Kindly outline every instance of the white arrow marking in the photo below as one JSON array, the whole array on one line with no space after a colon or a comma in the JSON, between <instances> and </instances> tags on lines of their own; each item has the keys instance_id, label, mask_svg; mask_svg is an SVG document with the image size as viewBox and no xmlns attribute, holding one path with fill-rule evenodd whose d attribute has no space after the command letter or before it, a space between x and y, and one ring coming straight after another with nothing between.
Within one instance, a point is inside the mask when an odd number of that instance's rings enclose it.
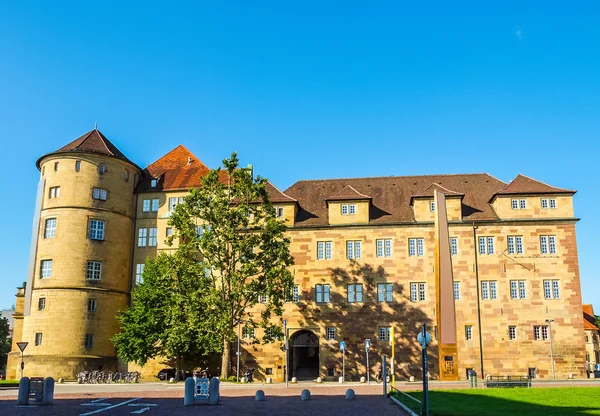
<instances>
[{"instance_id":1,"label":"white arrow marking","mask_svg":"<svg viewBox=\"0 0 600 416\"><path fill-rule=\"evenodd\" d=\"M129 413L132 414L140 414L145 412L150 409L149 407L145 407L143 408L142 408L136 411Z\"/></svg>"},{"instance_id":2,"label":"white arrow marking","mask_svg":"<svg viewBox=\"0 0 600 416\"><path fill-rule=\"evenodd\" d=\"M147 406L157 406L157 404L147 403L132 403L128 405L131 406L138 406L142 407Z\"/></svg>"},{"instance_id":3,"label":"white arrow marking","mask_svg":"<svg viewBox=\"0 0 600 416\"><path fill-rule=\"evenodd\" d=\"M78 416L88 416L106 411L107 410L115 408L132 402L141 399L139 398L135 398L108 407L104 407L93 411L81 414Z\"/></svg>"}]
</instances>

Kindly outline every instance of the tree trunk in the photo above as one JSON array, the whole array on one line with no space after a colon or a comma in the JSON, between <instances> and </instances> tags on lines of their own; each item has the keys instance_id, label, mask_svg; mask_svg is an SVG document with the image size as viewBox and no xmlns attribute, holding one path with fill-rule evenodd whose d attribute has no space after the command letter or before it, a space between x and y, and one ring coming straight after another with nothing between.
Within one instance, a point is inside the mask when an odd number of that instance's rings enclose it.
<instances>
[{"instance_id":1,"label":"tree trunk","mask_svg":"<svg viewBox=\"0 0 600 416\"><path fill-rule=\"evenodd\" d=\"M223 339L223 350L221 368L221 377L220 375L221 380L225 380L229 377L230 357L230 344L229 340L225 337Z\"/></svg>"},{"instance_id":2,"label":"tree trunk","mask_svg":"<svg viewBox=\"0 0 600 416\"><path fill-rule=\"evenodd\" d=\"M177 381L181 380L181 357L178 355L176 358L176 368L175 381Z\"/></svg>"}]
</instances>

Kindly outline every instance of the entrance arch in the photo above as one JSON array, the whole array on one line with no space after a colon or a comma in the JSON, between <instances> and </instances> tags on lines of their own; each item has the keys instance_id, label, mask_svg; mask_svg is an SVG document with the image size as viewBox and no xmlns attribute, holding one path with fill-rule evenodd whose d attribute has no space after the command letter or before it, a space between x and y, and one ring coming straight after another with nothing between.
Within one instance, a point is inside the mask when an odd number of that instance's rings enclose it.
<instances>
[{"instance_id":1,"label":"entrance arch","mask_svg":"<svg viewBox=\"0 0 600 416\"><path fill-rule=\"evenodd\" d=\"M288 343L289 349L288 367L289 371L289 379L295 377L299 380L313 380L319 376L319 339L316 334L309 330L302 330L293 334L290 338Z\"/></svg>"}]
</instances>

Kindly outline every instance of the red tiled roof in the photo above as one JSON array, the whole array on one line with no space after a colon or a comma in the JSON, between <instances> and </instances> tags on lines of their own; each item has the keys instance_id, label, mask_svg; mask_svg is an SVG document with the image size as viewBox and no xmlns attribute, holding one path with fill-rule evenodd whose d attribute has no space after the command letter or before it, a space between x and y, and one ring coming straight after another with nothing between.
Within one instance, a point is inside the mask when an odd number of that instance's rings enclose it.
<instances>
[{"instance_id":1,"label":"red tiled roof","mask_svg":"<svg viewBox=\"0 0 600 416\"><path fill-rule=\"evenodd\" d=\"M353 200L366 200L371 199L371 197L362 193L358 192L355 188L350 185L347 185L335 194L325 199L329 201Z\"/></svg>"},{"instance_id":2,"label":"red tiled roof","mask_svg":"<svg viewBox=\"0 0 600 416\"><path fill-rule=\"evenodd\" d=\"M426 188L420 192L412 195L412 198L434 198L434 191L437 190L443 193L447 196L464 196L464 194L459 192L453 191L439 184L434 182Z\"/></svg>"},{"instance_id":3,"label":"red tiled roof","mask_svg":"<svg viewBox=\"0 0 600 416\"><path fill-rule=\"evenodd\" d=\"M587 330L593 330L600 331L600 329L596 324L596 319L594 314L592 305L590 304L586 304L582 305L583 309L584 323L584 329Z\"/></svg>"},{"instance_id":4,"label":"red tiled roof","mask_svg":"<svg viewBox=\"0 0 600 416\"><path fill-rule=\"evenodd\" d=\"M271 201L271 203L277 203L296 202L295 198L292 198L285 194L281 191L269 181L267 181L265 187Z\"/></svg>"},{"instance_id":5,"label":"red tiled roof","mask_svg":"<svg viewBox=\"0 0 600 416\"><path fill-rule=\"evenodd\" d=\"M573 194L577 191L554 187L521 174L520 174L503 189L497 192L492 196L491 200L493 200L496 195L508 195L531 194L560 194L564 193L569 194Z\"/></svg>"},{"instance_id":6,"label":"red tiled roof","mask_svg":"<svg viewBox=\"0 0 600 416\"><path fill-rule=\"evenodd\" d=\"M283 192L289 196L298 200L299 208L296 220L296 225L328 225L328 215L327 200L331 195L335 195L343 190L348 185L352 186L358 193L371 196L371 206L369 216L370 223L415 222L412 206L410 206L411 196L435 183L458 194L464 194L462 201L462 214L465 221L478 220L497 220L498 218L488 201L497 192L505 188L506 184L485 173L480 174L434 175L394 177L357 178L299 181Z\"/></svg>"},{"instance_id":7,"label":"red tiled roof","mask_svg":"<svg viewBox=\"0 0 600 416\"><path fill-rule=\"evenodd\" d=\"M100 154L117 158L125 161L137 167L137 165L132 162L97 129L93 129L72 142L54 152L50 153L39 158L36 164L39 170L41 160L45 157L53 154L64 153L87 153Z\"/></svg>"},{"instance_id":8,"label":"red tiled roof","mask_svg":"<svg viewBox=\"0 0 600 416\"><path fill-rule=\"evenodd\" d=\"M200 160L182 145L180 145L144 169L144 175L136 188L136 192L151 192L171 190L186 190L192 187L197 187L201 186L202 177L206 176L210 170L207 166L203 164ZM151 179L159 179L156 187L151 186ZM225 171L221 171L222 178L226 177L227 173Z\"/></svg>"}]
</instances>

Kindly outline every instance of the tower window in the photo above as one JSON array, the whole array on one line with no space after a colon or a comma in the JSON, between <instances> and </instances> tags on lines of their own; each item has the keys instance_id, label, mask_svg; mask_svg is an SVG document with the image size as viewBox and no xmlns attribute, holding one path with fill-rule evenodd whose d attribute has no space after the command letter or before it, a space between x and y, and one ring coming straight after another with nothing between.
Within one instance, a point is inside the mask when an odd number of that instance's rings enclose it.
<instances>
[{"instance_id":1,"label":"tower window","mask_svg":"<svg viewBox=\"0 0 600 416\"><path fill-rule=\"evenodd\" d=\"M54 171L58 171L59 169L59 162L55 162L54 165Z\"/></svg>"},{"instance_id":2,"label":"tower window","mask_svg":"<svg viewBox=\"0 0 600 416\"><path fill-rule=\"evenodd\" d=\"M81 165L81 161L79 160L78 159L75 163L75 171L78 172L80 171Z\"/></svg>"},{"instance_id":3,"label":"tower window","mask_svg":"<svg viewBox=\"0 0 600 416\"><path fill-rule=\"evenodd\" d=\"M46 278L50 278L52 273L52 260L42 260L40 266L40 278L44 279Z\"/></svg>"},{"instance_id":4,"label":"tower window","mask_svg":"<svg viewBox=\"0 0 600 416\"><path fill-rule=\"evenodd\" d=\"M105 225L104 221L98 220L90 220L89 234L89 238L95 240L104 240L104 233Z\"/></svg>"},{"instance_id":5,"label":"tower window","mask_svg":"<svg viewBox=\"0 0 600 416\"><path fill-rule=\"evenodd\" d=\"M35 336L35 345L38 346L42 344L42 333L36 333Z\"/></svg>"},{"instance_id":6,"label":"tower window","mask_svg":"<svg viewBox=\"0 0 600 416\"><path fill-rule=\"evenodd\" d=\"M93 188L93 193L92 195L93 199L100 200L106 200L107 198L107 190L105 189L97 188Z\"/></svg>"},{"instance_id":7,"label":"tower window","mask_svg":"<svg viewBox=\"0 0 600 416\"><path fill-rule=\"evenodd\" d=\"M100 164L99 167L99 172L100 174L104 174L106 172L106 168L104 164Z\"/></svg>"},{"instance_id":8,"label":"tower window","mask_svg":"<svg viewBox=\"0 0 600 416\"><path fill-rule=\"evenodd\" d=\"M93 347L94 341L94 335L92 334L86 334L85 339L85 346L86 348L90 348Z\"/></svg>"},{"instance_id":9,"label":"tower window","mask_svg":"<svg viewBox=\"0 0 600 416\"><path fill-rule=\"evenodd\" d=\"M97 304L97 300L95 299L88 299L87 310L89 312L95 312L96 310Z\"/></svg>"},{"instance_id":10,"label":"tower window","mask_svg":"<svg viewBox=\"0 0 600 416\"><path fill-rule=\"evenodd\" d=\"M56 187L50 187L49 190L49 198L51 199L58 198L60 195L60 187L58 186L54 186Z\"/></svg>"},{"instance_id":11,"label":"tower window","mask_svg":"<svg viewBox=\"0 0 600 416\"><path fill-rule=\"evenodd\" d=\"M129 181L129 173L126 169L124 175L124 179L126 182Z\"/></svg>"},{"instance_id":12,"label":"tower window","mask_svg":"<svg viewBox=\"0 0 600 416\"><path fill-rule=\"evenodd\" d=\"M86 275L86 279L95 280L100 280L102 271L102 262L98 261L88 261L87 264Z\"/></svg>"},{"instance_id":13,"label":"tower window","mask_svg":"<svg viewBox=\"0 0 600 416\"><path fill-rule=\"evenodd\" d=\"M45 309L46 302L46 298L40 297L38 301L38 310L41 311Z\"/></svg>"},{"instance_id":14,"label":"tower window","mask_svg":"<svg viewBox=\"0 0 600 416\"><path fill-rule=\"evenodd\" d=\"M48 239L49 238L54 238L56 234L56 218L45 219L45 221L44 238Z\"/></svg>"}]
</instances>

